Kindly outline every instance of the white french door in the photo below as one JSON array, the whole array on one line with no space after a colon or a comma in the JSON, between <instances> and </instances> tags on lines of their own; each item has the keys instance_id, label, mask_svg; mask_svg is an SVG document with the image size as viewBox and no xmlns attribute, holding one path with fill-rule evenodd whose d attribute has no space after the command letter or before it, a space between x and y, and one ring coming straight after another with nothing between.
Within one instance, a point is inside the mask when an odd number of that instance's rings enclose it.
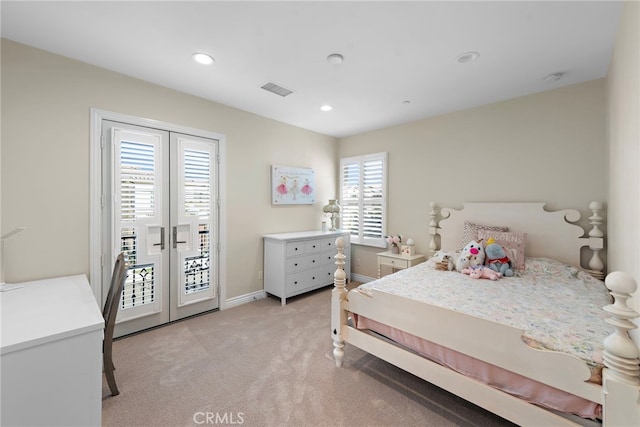
<instances>
[{"instance_id":1,"label":"white french door","mask_svg":"<svg viewBox=\"0 0 640 427\"><path fill-rule=\"evenodd\" d=\"M110 266L119 252L126 251L129 261L129 269L121 299L115 334L119 336L135 332L206 311L218 308L218 216L217 141L209 139L111 121L102 120L103 159L103 194L110 195L105 201L104 252L110 255ZM104 268L103 283L109 283L110 269Z\"/></svg>"}]
</instances>

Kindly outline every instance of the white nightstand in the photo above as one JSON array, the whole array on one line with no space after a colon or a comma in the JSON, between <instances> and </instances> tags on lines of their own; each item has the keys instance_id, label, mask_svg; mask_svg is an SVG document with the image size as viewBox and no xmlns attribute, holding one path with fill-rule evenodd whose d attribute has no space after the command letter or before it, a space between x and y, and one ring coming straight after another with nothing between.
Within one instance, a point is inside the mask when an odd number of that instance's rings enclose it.
<instances>
[{"instance_id":1,"label":"white nightstand","mask_svg":"<svg viewBox=\"0 0 640 427\"><path fill-rule=\"evenodd\" d=\"M381 278L381 266L389 266L394 270L405 269L423 262L425 261L425 255L419 254L408 255L404 254L395 254L386 250L386 252L377 253L377 260L378 278Z\"/></svg>"}]
</instances>

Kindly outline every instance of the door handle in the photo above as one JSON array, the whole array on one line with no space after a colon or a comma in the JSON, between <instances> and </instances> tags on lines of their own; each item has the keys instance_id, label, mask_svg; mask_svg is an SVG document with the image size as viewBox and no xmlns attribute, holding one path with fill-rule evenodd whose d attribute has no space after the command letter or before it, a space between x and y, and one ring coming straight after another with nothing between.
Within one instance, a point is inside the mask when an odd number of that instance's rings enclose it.
<instances>
[{"instance_id":1,"label":"door handle","mask_svg":"<svg viewBox=\"0 0 640 427\"><path fill-rule=\"evenodd\" d=\"M179 243L188 243L185 241L178 241L177 238L177 226L174 226L173 229L173 248L175 249Z\"/></svg>"},{"instance_id":2,"label":"door handle","mask_svg":"<svg viewBox=\"0 0 640 427\"><path fill-rule=\"evenodd\" d=\"M164 227L160 227L160 242L158 243L153 244L153 246L160 246L160 249L163 250L165 249L165 229Z\"/></svg>"}]
</instances>

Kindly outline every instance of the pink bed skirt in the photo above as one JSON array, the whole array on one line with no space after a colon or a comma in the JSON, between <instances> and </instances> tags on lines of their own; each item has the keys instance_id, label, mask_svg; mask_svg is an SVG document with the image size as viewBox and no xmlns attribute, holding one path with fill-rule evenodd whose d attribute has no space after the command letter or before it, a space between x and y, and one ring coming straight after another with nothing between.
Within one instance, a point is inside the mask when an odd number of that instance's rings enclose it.
<instances>
[{"instance_id":1,"label":"pink bed skirt","mask_svg":"<svg viewBox=\"0 0 640 427\"><path fill-rule=\"evenodd\" d=\"M584 418L597 419L601 418L602 412L601 405L530 379L488 363L484 362L415 336L361 316L353 315L357 328L371 330L407 347L427 358L467 376L470 377L536 405L565 413L577 415Z\"/></svg>"}]
</instances>

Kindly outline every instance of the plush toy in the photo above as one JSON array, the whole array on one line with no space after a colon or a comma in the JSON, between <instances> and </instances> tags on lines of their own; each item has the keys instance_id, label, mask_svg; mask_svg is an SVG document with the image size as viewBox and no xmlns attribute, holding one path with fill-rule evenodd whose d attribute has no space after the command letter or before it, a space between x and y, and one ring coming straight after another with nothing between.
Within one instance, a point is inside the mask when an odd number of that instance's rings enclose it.
<instances>
[{"instance_id":1,"label":"plush toy","mask_svg":"<svg viewBox=\"0 0 640 427\"><path fill-rule=\"evenodd\" d=\"M477 279L481 279L483 278L491 280L496 280L502 277L502 274L491 269L487 267L481 266L474 266L476 267L471 267L463 269L462 272L464 274L468 274L472 278Z\"/></svg>"},{"instance_id":2,"label":"plush toy","mask_svg":"<svg viewBox=\"0 0 640 427\"><path fill-rule=\"evenodd\" d=\"M434 256L436 260L435 265L435 270L447 271L451 271L455 269L455 265L453 260L454 256L451 254L444 251L438 251Z\"/></svg>"},{"instance_id":3,"label":"plush toy","mask_svg":"<svg viewBox=\"0 0 640 427\"><path fill-rule=\"evenodd\" d=\"M485 260L485 252L482 244L482 240L472 240L463 248L461 252L459 257L456 262L456 270L461 272L464 268L476 266L484 264Z\"/></svg>"},{"instance_id":4,"label":"plush toy","mask_svg":"<svg viewBox=\"0 0 640 427\"><path fill-rule=\"evenodd\" d=\"M500 273L504 276L509 277L515 275L512 269L513 265L511 260L507 255L504 249L500 244L496 243L495 239L491 237L487 240L487 244L485 248L486 260L486 265L492 270Z\"/></svg>"}]
</instances>

